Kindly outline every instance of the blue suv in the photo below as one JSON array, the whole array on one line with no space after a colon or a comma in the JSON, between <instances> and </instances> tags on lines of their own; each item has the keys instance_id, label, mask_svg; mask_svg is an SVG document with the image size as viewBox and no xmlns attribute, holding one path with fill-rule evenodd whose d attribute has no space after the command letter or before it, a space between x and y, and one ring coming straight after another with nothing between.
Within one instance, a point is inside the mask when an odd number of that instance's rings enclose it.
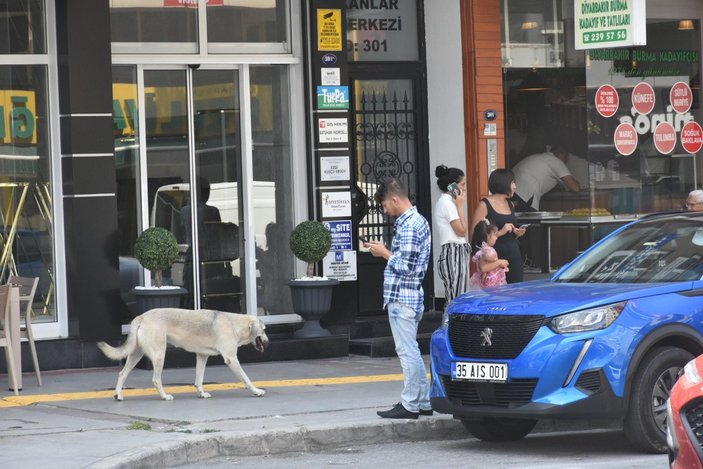
<instances>
[{"instance_id":1,"label":"blue suv","mask_svg":"<svg viewBox=\"0 0 703 469\"><path fill-rule=\"evenodd\" d=\"M671 388L687 362L703 352L703 213L669 213L647 216L618 229L554 274L552 278L466 293L448 305L441 328L433 334L431 342L432 406L438 412L454 415L477 438L488 441L517 440L530 433L538 419L623 418L627 439L647 452L666 452L666 404Z\"/></svg>"}]
</instances>

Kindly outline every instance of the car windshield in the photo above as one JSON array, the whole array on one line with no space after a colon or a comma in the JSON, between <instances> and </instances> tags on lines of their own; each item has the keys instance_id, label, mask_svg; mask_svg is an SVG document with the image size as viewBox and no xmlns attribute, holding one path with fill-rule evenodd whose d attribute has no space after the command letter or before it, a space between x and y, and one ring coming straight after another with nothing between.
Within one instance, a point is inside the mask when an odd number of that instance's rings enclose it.
<instances>
[{"instance_id":1,"label":"car windshield","mask_svg":"<svg viewBox=\"0 0 703 469\"><path fill-rule=\"evenodd\" d=\"M600 242L590 251L579 257L554 280L560 282L589 283L646 283L692 281L701 279L703 274L703 218L681 214L664 219L658 217L633 224L621 232Z\"/></svg>"}]
</instances>

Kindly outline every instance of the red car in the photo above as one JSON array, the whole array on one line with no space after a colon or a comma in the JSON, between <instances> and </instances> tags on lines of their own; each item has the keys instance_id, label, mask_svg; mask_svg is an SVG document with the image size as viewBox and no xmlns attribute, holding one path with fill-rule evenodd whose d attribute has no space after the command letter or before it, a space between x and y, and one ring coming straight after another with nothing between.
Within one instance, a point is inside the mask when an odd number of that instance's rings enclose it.
<instances>
[{"instance_id":1,"label":"red car","mask_svg":"<svg viewBox=\"0 0 703 469\"><path fill-rule=\"evenodd\" d=\"M667 403L667 440L670 469L703 469L703 355L700 355L685 366L680 377L672 389L670 397Z\"/></svg>"}]
</instances>

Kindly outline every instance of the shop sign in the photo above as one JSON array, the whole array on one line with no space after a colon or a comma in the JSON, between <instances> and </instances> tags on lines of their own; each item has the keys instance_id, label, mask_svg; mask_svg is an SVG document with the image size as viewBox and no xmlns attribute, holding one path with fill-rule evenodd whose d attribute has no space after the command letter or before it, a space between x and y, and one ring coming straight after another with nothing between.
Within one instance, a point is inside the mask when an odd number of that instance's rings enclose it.
<instances>
[{"instance_id":1,"label":"shop sign","mask_svg":"<svg viewBox=\"0 0 703 469\"><path fill-rule=\"evenodd\" d=\"M341 82L341 77L340 68L321 68L321 79L320 83L324 86L339 86Z\"/></svg>"},{"instance_id":2,"label":"shop sign","mask_svg":"<svg viewBox=\"0 0 703 469\"><path fill-rule=\"evenodd\" d=\"M346 118L320 118L318 121L318 127L319 143L348 143L348 124Z\"/></svg>"},{"instance_id":3,"label":"shop sign","mask_svg":"<svg viewBox=\"0 0 703 469\"><path fill-rule=\"evenodd\" d=\"M340 281L357 281L357 260L356 251L350 250L346 250L344 251L329 251L323 260L323 275L329 278L336 279Z\"/></svg>"},{"instance_id":4,"label":"shop sign","mask_svg":"<svg viewBox=\"0 0 703 469\"><path fill-rule=\"evenodd\" d=\"M349 156L324 156L320 158L320 167L321 181L346 181L350 180L350 171Z\"/></svg>"},{"instance_id":5,"label":"shop sign","mask_svg":"<svg viewBox=\"0 0 703 469\"><path fill-rule=\"evenodd\" d=\"M646 45L646 0L574 0L575 22L575 49L579 50L604 48L623 47L637 45Z\"/></svg>"},{"instance_id":6,"label":"shop sign","mask_svg":"<svg viewBox=\"0 0 703 469\"><path fill-rule=\"evenodd\" d=\"M614 133L614 145L619 153L624 156L629 156L636 150L638 142L638 135L633 125L626 123L619 124Z\"/></svg>"},{"instance_id":7,"label":"shop sign","mask_svg":"<svg viewBox=\"0 0 703 469\"><path fill-rule=\"evenodd\" d=\"M417 16L418 6L416 0L346 0L346 49L351 53L350 58L355 61L419 61L418 24Z\"/></svg>"},{"instance_id":8,"label":"shop sign","mask_svg":"<svg viewBox=\"0 0 703 469\"><path fill-rule=\"evenodd\" d=\"M697 122L693 121L688 123L682 128L681 135L681 143L686 152L690 154L697 154L703 147L703 129Z\"/></svg>"},{"instance_id":9,"label":"shop sign","mask_svg":"<svg viewBox=\"0 0 703 469\"><path fill-rule=\"evenodd\" d=\"M352 229L352 224L351 220L342 220L338 221L327 221L323 222L324 226L330 231L332 242L330 250L335 251L352 250L352 237L351 233Z\"/></svg>"},{"instance_id":10,"label":"shop sign","mask_svg":"<svg viewBox=\"0 0 703 469\"><path fill-rule=\"evenodd\" d=\"M655 146L658 151L663 154L669 154L674 150L677 141L676 132L673 126L667 122L663 122L658 124L654 131L653 136Z\"/></svg>"},{"instance_id":11,"label":"shop sign","mask_svg":"<svg viewBox=\"0 0 703 469\"><path fill-rule=\"evenodd\" d=\"M650 84L646 82L639 82L633 89L631 97L634 109L639 113L645 115L649 114L654 108L656 100L654 90Z\"/></svg>"},{"instance_id":12,"label":"shop sign","mask_svg":"<svg viewBox=\"0 0 703 469\"><path fill-rule=\"evenodd\" d=\"M318 51L342 51L342 20L341 9L317 9Z\"/></svg>"},{"instance_id":13,"label":"shop sign","mask_svg":"<svg viewBox=\"0 0 703 469\"><path fill-rule=\"evenodd\" d=\"M673 110L678 113L687 113L692 106L693 98L692 90L687 83L680 81L673 85L670 91L670 103Z\"/></svg>"},{"instance_id":14,"label":"shop sign","mask_svg":"<svg viewBox=\"0 0 703 469\"><path fill-rule=\"evenodd\" d=\"M318 110L345 109L349 109L349 93L348 86L317 86L317 106Z\"/></svg>"},{"instance_id":15,"label":"shop sign","mask_svg":"<svg viewBox=\"0 0 703 469\"><path fill-rule=\"evenodd\" d=\"M595 99L595 104L597 112L603 117L607 118L612 117L616 113L619 106L619 96L617 90L611 85L607 84L600 86L596 92Z\"/></svg>"},{"instance_id":16,"label":"shop sign","mask_svg":"<svg viewBox=\"0 0 703 469\"><path fill-rule=\"evenodd\" d=\"M351 192L349 191L322 192L321 198L322 218L334 218L351 217Z\"/></svg>"}]
</instances>

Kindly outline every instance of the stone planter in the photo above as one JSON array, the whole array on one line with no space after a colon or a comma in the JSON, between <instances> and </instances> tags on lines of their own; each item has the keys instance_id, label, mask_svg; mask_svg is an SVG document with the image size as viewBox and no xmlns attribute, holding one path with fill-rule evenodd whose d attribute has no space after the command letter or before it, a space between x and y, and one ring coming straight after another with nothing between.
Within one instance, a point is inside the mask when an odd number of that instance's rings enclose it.
<instances>
[{"instance_id":1,"label":"stone planter","mask_svg":"<svg viewBox=\"0 0 703 469\"><path fill-rule=\"evenodd\" d=\"M303 328L296 331L293 335L297 338L303 338L327 336L332 334L320 325L320 319L330 311L333 289L339 282L337 279L328 279L326 280L293 280L286 282L291 290L292 301L294 312L302 317L305 321Z\"/></svg>"}]
</instances>

